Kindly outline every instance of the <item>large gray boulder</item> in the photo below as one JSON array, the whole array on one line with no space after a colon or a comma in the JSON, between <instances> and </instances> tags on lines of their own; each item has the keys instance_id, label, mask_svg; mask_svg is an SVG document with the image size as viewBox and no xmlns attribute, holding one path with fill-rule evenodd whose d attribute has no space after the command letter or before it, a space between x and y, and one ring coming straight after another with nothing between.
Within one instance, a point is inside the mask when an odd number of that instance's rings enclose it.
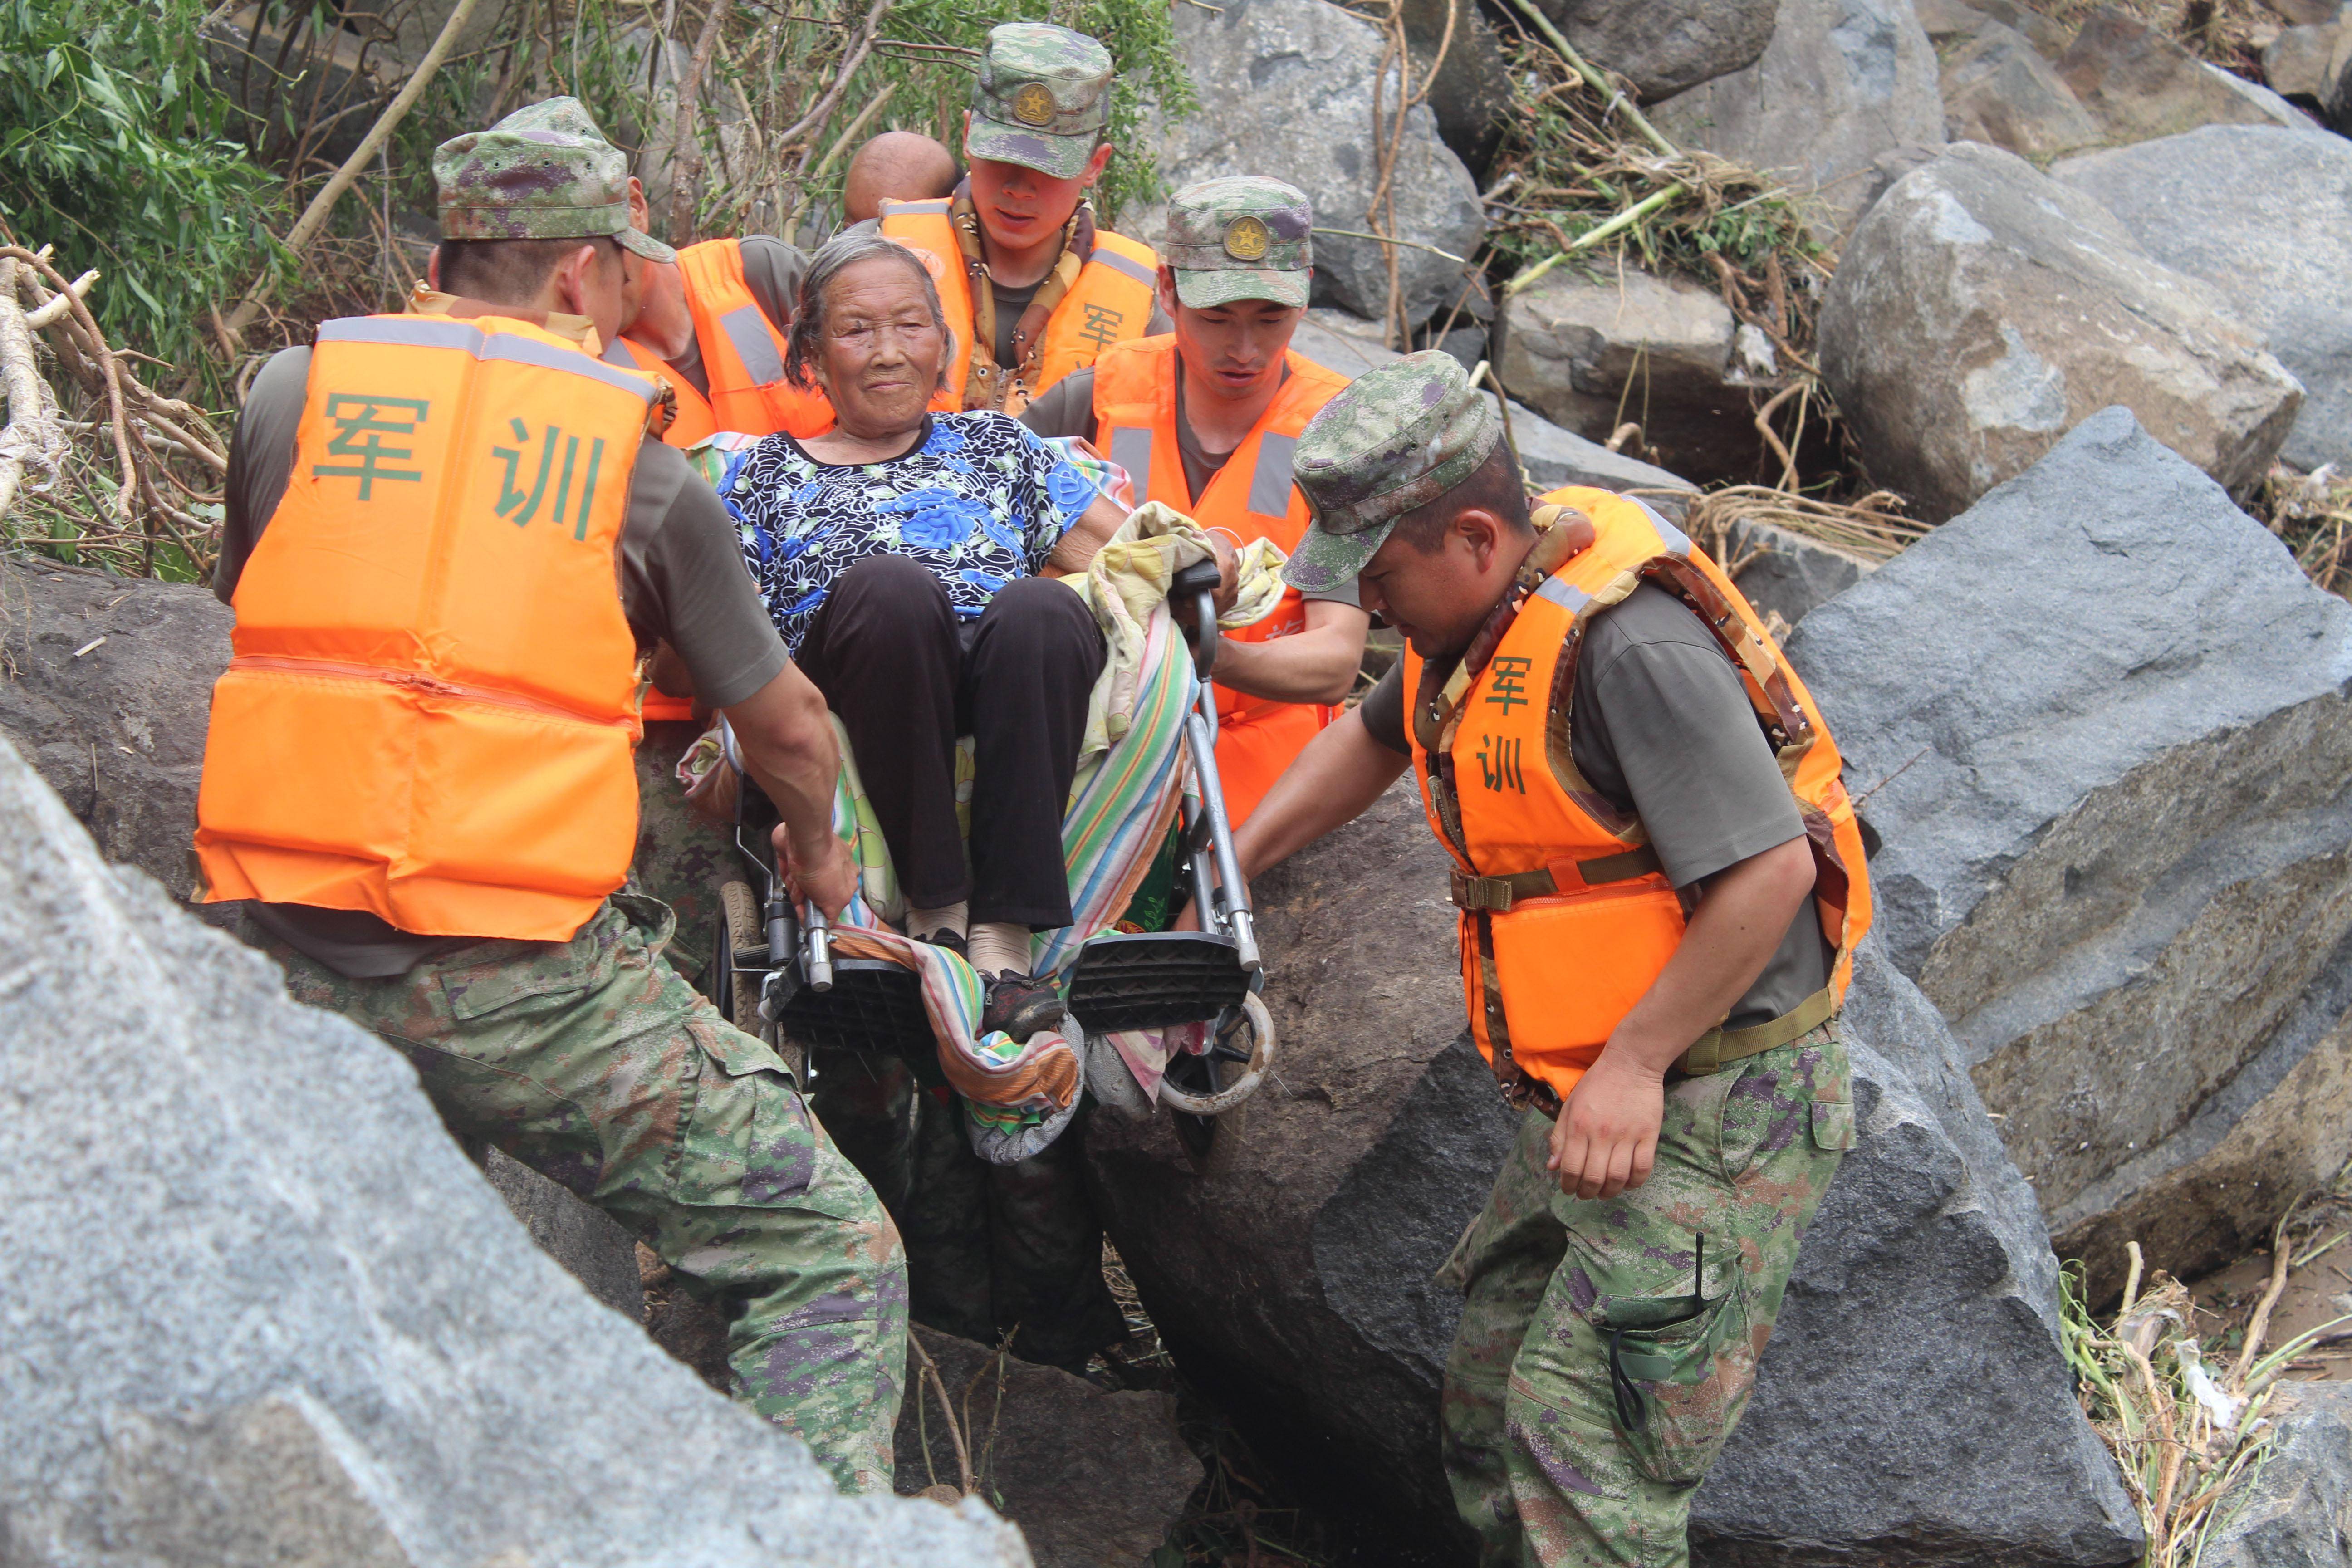
<instances>
[{"instance_id":1,"label":"large gray boulder","mask_svg":"<svg viewBox=\"0 0 2352 1568\"><path fill-rule=\"evenodd\" d=\"M1876 569L1877 562L1818 540L1769 524L1741 518L1730 526L1723 564L1752 607L1763 616L1778 616L1784 626L1794 627L1811 612Z\"/></svg>"},{"instance_id":2,"label":"large gray boulder","mask_svg":"<svg viewBox=\"0 0 2352 1568\"><path fill-rule=\"evenodd\" d=\"M156 1563L331 1563L378 1568L477 1568L485 1563L644 1564L935 1563L1008 1568L1029 1561L1016 1531L982 1508L840 1497L801 1445L704 1387L546 1259L443 1130L404 1059L342 1019L290 1004L267 961L188 918L139 872L111 868L11 745L0 746L0 1244L10 1282L0 1300L0 1555L14 1568L150 1568Z\"/></svg>"},{"instance_id":3,"label":"large gray boulder","mask_svg":"<svg viewBox=\"0 0 2352 1568\"><path fill-rule=\"evenodd\" d=\"M2100 143L2105 134L2055 69L2020 31L1987 20L1973 36L1945 58L1940 77L1947 140L1983 142L2037 161Z\"/></svg>"},{"instance_id":4,"label":"large gray boulder","mask_svg":"<svg viewBox=\"0 0 2352 1568\"><path fill-rule=\"evenodd\" d=\"M206 733L211 687L228 662L232 612L204 587L121 578L94 570L19 559L0 562L0 731L32 764L111 860L130 862L183 898L194 889L189 852Z\"/></svg>"},{"instance_id":5,"label":"large gray boulder","mask_svg":"<svg viewBox=\"0 0 2352 1568\"><path fill-rule=\"evenodd\" d=\"M1869 212L1844 249L1818 324L1821 367L1874 479L1911 499L1915 515L1940 522L2035 462L2074 424L2109 405L2124 404L2165 444L2231 489L2252 486L2275 456L2302 403L2302 388L2212 289L2155 260L2100 204L1997 148L1964 142L1896 182Z\"/></svg>"},{"instance_id":6,"label":"large gray boulder","mask_svg":"<svg viewBox=\"0 0 2352 1568\"><path fill-rule=\"evenodd\" d=\"M1660 100L1753 64L1764 52L1772 36L1781 0L1539 0L1542 8L1586 58L1628 79L1643 101Z\"/></svg>"},{"instance_id":7,"label":"large gray boulder","mask_svg":"<svg viewBox=\"0 0 2352 1568\"><path fill-rule=\"evenodd\" d=\"M1159 165L1172 188L1222 174L1256 174L1286 180L1309 195L1318 226L1370 233L1370 211L1380 178L1372 135L1372 90L1384 47L1375 26L1323 0L1237 0L1221 7L1178 6L1173 20L1175 41L1205 109L1162 132ZM1398 236L1466 258L1476 250L1486 229L1476 188L1465 166L1442 140L1426 104L1409 112L1391 184ZM1383 247L1375 241L1317 236L1315 298L1370 318L1383 316L1390 288ZM1398 247L1398 279L1410 323L1416 325L1450 308L1465 289L1462 267L1427 250ZM1392 71L1383 93L1383 117L1392 116L1398 89ZM1158 215L1145 214L1135 231L1157 234Z\"/></svg>"},{"instance_id":8,"label":"large gray boulder","mask_svg":"<svg viewBox=\"0 0 2352 1568\"><path fill-rule=\"evenodd\" d=\"M1404 0L1402 16L1417 82L1428 78L1431 60L1439 62L1427 100L1440 137L1474 176L1481 179L1498 147L1512 110L1512 89L1500 37L1474 0ZM1445 39L1450 13L1454 37Z\"/></svg>"},{"instance_id":9,"label":"large gray boulder","mask_svg":"<svg viewBox=\"0 0 2352 1568\"><path fill-rule=\"evenodd\" d=\"M1894 962L1950 1017L1971 1074L2038 1197L2061 1256L2084 1259L2095 1297L2119 1285L2126 1241L2138 1239L2149 1264L2188 1277L2256 1247L2297 1190L2330 1179L2352 1151L2352 606L2311 586L2279 542L2118 407L2086 419L2037 464L1808 617L1787 645L1840 742L1871 838L1877 931Z\"/></svg>"},{"instance_id":10,"label":"large gray boulder","mask_svg":"<svg viewBox=\"0 0 2352 1568\"><path fill-rule=\"evenodd\" d=\"M2327 463L2352 465L2352 141L2319 131L2232 125L2217 126L2066 160L2050 171L2062 183L2095 199L2119 220L2149 256L2225 293L2237 314L2263 333L2270 352L2301 382L2306 395L2280 455L2306 472Z\"/></svg>"},{"instance_id":11,"label":"large gray boulder","mask_svg":"<svg viewBox=\"0 0 2352 1568\"><path fill-rule=\"evenodd\" d=\"M1443 1553L1463 1550L1438 1458L1437 1395L1460 1302L1432 1279L1486 1194L1515 1124L1464 1033L1444 864L1408 784L1399 784L1362 818L1268 874L1254 888L1284 1057L1278 1076L1223 1127L1205 1167L1195 1171L1161 1119L1096 1121L1087 1149L1110 1231L1185 1376L1215 1396L1265 1455L1339 1506L1391 1522L1397 1542ZM1694 1535L1703 1563L2102 1564L2129 1562L2138 1547L2128 1505L2077 1408L2055 1336L2055 1270L2038 1214L1988 1124L1934 1011L1883 961L1864 963L1850 1001L1864 1144L1848 1160L1807 1243L1749 1414L1698 1500Z\"/></svg>"},{"instance_id":12,"label":"large gray boulder","mask_svg":"<svg viewBox=\"0 0 2352 1568\"><path fill-rule=\"evenodd\" d=\"M1944 119L1935 55L1908 0L1782 0L1769 44L1756 62L1656 104L1651 116L1664 133L1685 146L1701 148L1750 167L1778 172L1794 189L1817 195L1832 229L1843 229L1867 202L1873 161L1899 146L1942 142Z\"/></svg>"},{"instance_id":13,"label":"large gray boulder","mask_svg":"<svg viewBox=\"0 0 2352 1568\"><path fill-rule=\"evenodd\" d=\"M1752 479L1762 443L1753 424L1752 385L1775 384L1770 344L1750 331L1743 355L1741 329L1717 290L1684 278L1663 278L1630 266L1584 275L1572 267L1558 268L1504 302L1498 369L1505 385L1554 423L1590 440L1606 441L1622 421L1639 423L1644 444L1675 469L1702 480Z\"/></svg>"},{"instance_id":14,"label":"large gray boulder","mask_svg":"<svg viewBox=\"0 0 2352 1568\"><path fill-rule=\"evenodd\" d=\"M2352 1520L2352 1384L2290 1381L2280 1384L2263 1411L2272 1425L2265 1454L2213 1505L2210 1517L2219 1521L2197 1558L2200 1568L2352 1568L2352 1545L2347 1545L2347 1520Z\"/></svg>"},{"instance_id":15,"label":"large gray boulder","mask_svg":"<svg viewBox=\"0 0 2352 1568\"><path fill-rule=\"evenodd\" d=\"M2168 136L2210 124L2305 126L2309 121L2275 94L2200 60L2167 34L2122 11L2104 6L2093 10L2056 64L2058 71L2105 132L2105 140L2121 143Z\"/></svg>"},{"instance_id":16,"label":"large gray boulder","mask_svg":"<svg viewBox=\"0 0 2352 1568\"><path fill-rule=\"evenodd\" d=\"M1628 456L1556 426L1515 398L1508 411L1508 431L1525 474L1539 492L1573 485L1640 492L1644 501L1679 521L1696 487L1677 474ZM1307 358L1352 377L1402 356L1380 343L1377 326L1338 311L1315 309L1298 326L1291 346ZM1481 394L1500 409L1493 393Z\"/></svg>"}]
</instances>

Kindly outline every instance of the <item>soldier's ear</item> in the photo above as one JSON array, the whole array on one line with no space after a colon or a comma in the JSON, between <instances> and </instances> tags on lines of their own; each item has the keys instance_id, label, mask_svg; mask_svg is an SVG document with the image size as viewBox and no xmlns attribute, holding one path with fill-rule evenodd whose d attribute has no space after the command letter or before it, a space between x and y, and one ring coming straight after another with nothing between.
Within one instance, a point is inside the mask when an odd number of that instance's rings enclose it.
<instances>
[{"instance_id":1,"label":"soldier's ear","mask_svg":"<svg viewBox=\"0 0 2352 1568\"><path fill-rule=\"evenodd\" d=\"M1104 141L1096 147L1081 178L1082 187L1091 188L1101 176L1114 151L1113 144Z\"/></svg>"},{"instance_id":2,"label":"soldier's ear","mask_svg":"<svg viewBox=\"0 0 2352 1568\"><path fill-rule=\"evenodd\" d=\"M441 290L440 279L442 247L436 243L428 256L425 280L428 287L436 292Z\"/></svg>"}]
</instances>

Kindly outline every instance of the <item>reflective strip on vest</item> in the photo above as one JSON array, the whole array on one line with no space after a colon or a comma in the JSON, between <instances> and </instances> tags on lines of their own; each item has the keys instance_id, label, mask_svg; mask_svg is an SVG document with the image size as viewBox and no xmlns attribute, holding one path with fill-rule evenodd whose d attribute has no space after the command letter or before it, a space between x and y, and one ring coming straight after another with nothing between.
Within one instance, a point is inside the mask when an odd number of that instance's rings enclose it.
<instances>
[{"instance_id":1,"label":"reflective strip on vest","mask_svg":"<svg viewBox=\"0 0 2352 1568\"><path fill-rule=\"evenodd\" d=\"M526 321L383 317L326 323L313 349L287 489L236 584L232 661L214 689L194 844L207 900L252 900L368 912L416 935L554 941L569 938L625 878L636 835L636 652L613 572L654 384Z\"/></svg>"},{"instance_id":2,"label":"reflective strip on vest","mask_svg":"<svg viewBox=\"0 0 2352 1568\"><path fill-rule=\"evenodd\" d=\"M1247 506L1252 512L1273 518L1284 518L1289 508L1293 485L1293 457L1299 441L1297 436L1268 432L1261 435L1259 450L1248 490Z\"/></svg>"},{"instance_id":3,"label":"reflective strip on vest","mask_svg":"<svg viewBox=\"0 0 2352 1568\"><path fill-rule=\"evenodd\" d=\"M784 365L762 312L754 305L743 305L728 311L718 321L756 385L769 386L784 381Z\"/></svg>"},{"instance_id":4,"label":"reflective strip on vest","mask_svg":"<svg viewBox=\"0 0 2352 1568\"><path fill-rule=\"evenodd\" d=\"M1089 259L1089 265L1102 265L1119 272L1156 290L1158 283L1157 271L1109 248L1098 247Z\"/></svg>"},{"instance_id":5,"label":"reflective strip on vest","mask_svg":"<svg viewBox=\"0 0 2352 1568\"><path fill-rule=\"evenodd\" d=\"M1111 432L1110 459L1128 472L1138 496L1146 500L1159 500L1181 510L1190 504L1189 498L1156 496L1151 491L1151 471L1155 434L1149 428L1120 426Z\"/></svg>"}]
</instances>

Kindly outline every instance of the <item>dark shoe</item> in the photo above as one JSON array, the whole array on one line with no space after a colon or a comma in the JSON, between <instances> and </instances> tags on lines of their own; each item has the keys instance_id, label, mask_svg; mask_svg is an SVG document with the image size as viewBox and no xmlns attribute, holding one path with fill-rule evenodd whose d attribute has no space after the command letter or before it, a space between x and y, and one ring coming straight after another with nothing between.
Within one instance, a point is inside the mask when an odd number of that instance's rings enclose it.
<instances>
[{"instance_id":1,"label":"dark shoe","mask_svg":"<svg viewBox=\"0 0 2352 1568\"><path fill-rule=\"evenodd\" d=\"M969 958L966 938L947 928L943 927L927 935L916 936L914 940L951 952L961 958Z\"/></svg>"},{"instance_id":2,"label":"dark shoe","mask_svg":"<svg viewBox=\"0 0 2352 1568\"><path fill-rule=\"evenodd\" d=\"M982 1034L1001 1030L1024 1042L1037 1032L1058 1026L1066 1016L1063 1001L1053 986L1013 971L983 977L988 983L987 1000L982 1021Z\"/></svg>"}]
</instances>

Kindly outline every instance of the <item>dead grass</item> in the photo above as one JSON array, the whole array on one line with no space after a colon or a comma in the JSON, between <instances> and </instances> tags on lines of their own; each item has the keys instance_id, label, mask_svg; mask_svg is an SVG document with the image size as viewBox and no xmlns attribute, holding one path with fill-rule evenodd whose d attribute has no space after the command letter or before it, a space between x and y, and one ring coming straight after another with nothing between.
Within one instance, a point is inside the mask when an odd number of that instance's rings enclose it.
<instances>
[{"instance_id":1,"label":"dead grass","mask_svg":"<svg viewBox=\"0 0 2352 1568\"><path fill-rule=\"evenodd\" d=\"M1830 502L1766 486L1732 486L1707 492L1693 502L1685 519L1685 530L1729 574L1737 574L1754 554L1734 556L1730 541L1734 525L1742 521L1771 527L1807 538L1874 563L1887 561L1930 531L1930 526L1902 515L1903 499L1888 491L1875 491L1852 503Z\"/></svg>"},{"instance_id":2,"label":"dead grass","mask_svg":"<svg viewBox=\"0 0 2352 1568\"><path fill-rule=\"evenodd\" d=\"M2171 37L2198 57L2258 81L2263 79L2260 58L2262 47L2284 26L2281 19L2259 0L2023 0L2028 6L2074 31L2096 10L2120 10Z\"/></svg>"},{"instance_id":3,"label":"dead grass","mask_svg":"<svg viewBox=\"0 0 2352 1568\"><path fill-rule=\"evenodd\" d=\"M2305 572L2320 588L2352 598L2352 475L2338 475L2331 464L2306 477L2281 465L2273 467L2253 497L2249 510L2285 542Z\"/></svg>"}]
</instances>

